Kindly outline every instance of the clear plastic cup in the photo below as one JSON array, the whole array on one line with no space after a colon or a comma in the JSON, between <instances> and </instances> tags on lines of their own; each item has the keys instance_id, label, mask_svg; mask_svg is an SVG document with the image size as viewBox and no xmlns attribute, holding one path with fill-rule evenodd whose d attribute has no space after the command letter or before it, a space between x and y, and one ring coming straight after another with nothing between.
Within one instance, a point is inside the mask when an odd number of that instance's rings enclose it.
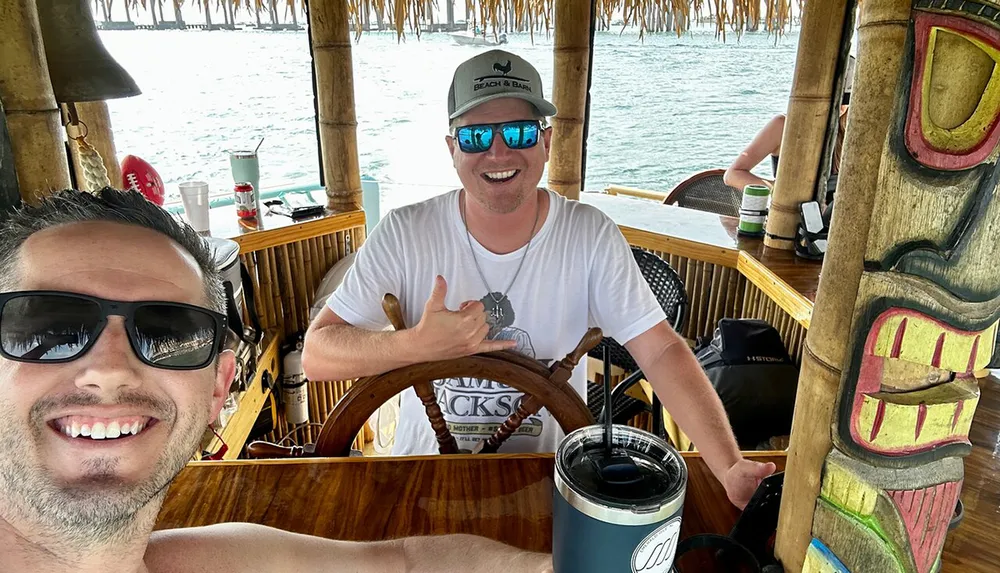
<instances>
[{"instance_id":1,"label":"clear plastic cup","mask_svg":"<svg viewBox=\"0 0 1000 573\"><path fill-rule=\"evenodd\" d=\"M209 206L209 188L208 183L201 181L189 181L178 184L186 218L193 229L198 232L205 232L210 231Z\"/></svg>"}]
</instances>

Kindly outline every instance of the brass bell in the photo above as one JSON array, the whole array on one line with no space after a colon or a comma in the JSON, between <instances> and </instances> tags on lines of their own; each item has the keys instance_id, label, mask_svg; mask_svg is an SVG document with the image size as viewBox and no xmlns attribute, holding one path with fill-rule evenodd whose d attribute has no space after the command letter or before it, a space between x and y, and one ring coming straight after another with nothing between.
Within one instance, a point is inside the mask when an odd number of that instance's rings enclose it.
<instances>
[{"instance_id":1,"label":"brass bell","mask_svg":"<svg viewBox=\"0 0 1000 573\"><path fill-rule=\"evenodd\" d=\"M96 101L134 96L141 93L131 76L112 58L99 38L88 0L37 0L37 12L53 90L56 100L61 103Z\"/></svg>"}]
</instances>

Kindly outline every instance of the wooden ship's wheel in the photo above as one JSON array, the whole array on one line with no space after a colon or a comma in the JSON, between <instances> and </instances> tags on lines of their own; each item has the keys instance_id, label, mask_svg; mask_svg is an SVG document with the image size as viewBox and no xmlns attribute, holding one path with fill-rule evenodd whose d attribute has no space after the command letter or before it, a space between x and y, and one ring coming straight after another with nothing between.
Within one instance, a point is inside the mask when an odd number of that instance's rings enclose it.
<instances>
[{"instance_id":1,"label":"wooden ship's wheel","mask_svg":"<svg viewBox=\"0 0 1000 573\"><path fill-rule=\"evenodd\" d=\"M582 427L594 424L593 418L583 399L568 382L573 369L586 354L602 340L600 328L590 328L575 349L549 368L540 362L510 351L488 353L447 360L415 364L357 380L337 404L325 422L316 443L303 446L284 447L268 442L253 442L246 447L251 458L348 456L353 442L365 423L380 406L400 392L412 386L423 404L442 454L475 453L494 453L520 426L526 418L546 407L566 434ZM460 451L455 439L451 434L437 401L433 386L435 380L459 377L477 378L503 383L524 393L519 407L491 436L480 441L471 452ZM393 326L399 331L405 327L399 302L393 294L385 294L383 308Z\"/></svg>"}]
</instances>

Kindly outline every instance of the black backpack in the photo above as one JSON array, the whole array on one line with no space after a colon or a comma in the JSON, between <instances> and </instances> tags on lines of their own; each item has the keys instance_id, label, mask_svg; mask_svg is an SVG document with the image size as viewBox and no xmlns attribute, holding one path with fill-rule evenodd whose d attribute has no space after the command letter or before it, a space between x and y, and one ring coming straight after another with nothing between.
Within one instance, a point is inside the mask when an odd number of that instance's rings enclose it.
<instances>
[{"instance_id":1,"label":"black backpack","mask_svg":"<svg viewBox=\"0 0 1000 573\"><path fill-rule=\"evenodd\" d=\"M744 450L756 449L772 437L790 435L798 378L798 369L790 358L777 330L765 321L753 319L721 319L711 340L703 341L695 350L696 355L722 402L740 448Z\"/></svg>"}]
</instances>

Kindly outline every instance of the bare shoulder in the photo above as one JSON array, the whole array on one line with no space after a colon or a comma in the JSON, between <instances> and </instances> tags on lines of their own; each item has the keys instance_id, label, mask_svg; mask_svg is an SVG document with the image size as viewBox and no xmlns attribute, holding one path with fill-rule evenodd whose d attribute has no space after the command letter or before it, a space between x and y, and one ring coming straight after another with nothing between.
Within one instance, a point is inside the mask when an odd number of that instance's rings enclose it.
<instances>
[{"instance_id":1,"label":"bare shoulder","mask_svg":"<svg viewBox=\"0 0 1000 573\"><path fill-rule=\"evenodd\" d=\"M151 573L244 573L250 571L265 573L280 573L285 562L282 547L286 545L283 539L288 533L269 527L245 523L227 523L208 526L156 531L151 535L145 556L145 562Z\"/></svg>"},{"instance_id":2,"label":"bare shoulder","mask_svg":"<svg viewBox=\"0 0 1000 573\"><path fill-rule=\"evenodd\" d=\"M783 133L786 121L786 116L782 113L772 118L761 131L762 141L765 141L767 145L773 147L773 149L767 150L772 154L778 154L780 150Z\"/></svg>"}]
</instances>

